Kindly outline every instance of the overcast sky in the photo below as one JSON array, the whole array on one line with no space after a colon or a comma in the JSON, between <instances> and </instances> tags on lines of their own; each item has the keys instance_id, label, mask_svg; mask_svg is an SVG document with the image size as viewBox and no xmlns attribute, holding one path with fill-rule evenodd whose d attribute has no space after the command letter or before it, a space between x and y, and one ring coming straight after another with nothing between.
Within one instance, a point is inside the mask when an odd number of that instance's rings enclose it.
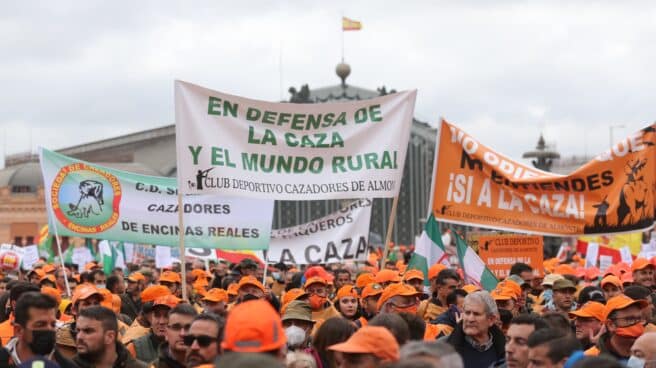
<instances>
[{"instance_id":1,"label":"overcast sky","mask_svg":"<svg viewBox=\"0 0 656 368\"><path fill-rule=\"evenodd\" d=\"M363 30L344 34L346 60L353 69L347 83L366 88L418 89L416 118L436 123L443 116L491 147L516 158L535 146L540 131L563 155L595 154L609 146L609 126L624 125L613 130L616 140L656 119L656 1L329 1L82 1L4 1L0 13L0 130L3 152L12 153L34 150L40 145L56 149L174 123L173 79L181 79L225 92L265 100L288 99L287 88L308 83L311 89L338 83L334 70L341 57L341 15L362 21Z\"/></svg>"}]
</instances>

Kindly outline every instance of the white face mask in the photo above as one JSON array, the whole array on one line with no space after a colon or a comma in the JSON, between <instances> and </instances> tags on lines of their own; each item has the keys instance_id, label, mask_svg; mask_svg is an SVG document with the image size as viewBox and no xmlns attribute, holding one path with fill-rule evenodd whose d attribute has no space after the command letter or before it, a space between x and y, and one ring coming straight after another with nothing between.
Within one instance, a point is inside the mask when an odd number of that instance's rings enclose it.
<instances>
[{"instance_id":1,"label":"white face mask","mask_svg":"<svg viewBox=\"0 0 656 368\"><path fill-rule=\"evenodd\" d=\"M627 368L643 368L645 365L645 360L632 355L629 359L627 363Z\"/></svg>"},{"instance_id":2,"label":"white face mask","mask_svg":"<svg viewBox=\"0 0 656 368\"><path fill-rule=\"evenodd\" d=\"M105 289L105 284L97 284L95 285L97 289Z\"/></svg>"},{"instance_id":3,"label":"white face mask","mask_svg":"<svg viewBox=\"0 0 656 368\"><path fill-rule=\"evenodd\" d=\"M306 338L306 334L305 330L299 327L293 325L285 328L285 334L287 338L287 343L288 347L293 348L297 348L301 346L305 342Z\"/></svg>"}]
</instances>

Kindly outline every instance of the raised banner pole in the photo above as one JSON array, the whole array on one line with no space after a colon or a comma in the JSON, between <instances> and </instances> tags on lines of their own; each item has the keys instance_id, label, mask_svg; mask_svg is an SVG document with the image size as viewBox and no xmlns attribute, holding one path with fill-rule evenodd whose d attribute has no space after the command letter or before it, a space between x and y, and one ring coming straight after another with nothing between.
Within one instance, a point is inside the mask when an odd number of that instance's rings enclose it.
<instances>
[{"instance_id":1,"label":"raised banner pole","mask_svg":"<svg viewBox=\"0 0 656 368\"><path fill-rule=\"evenodd\" d=\"M182 298L183 300L187 300L186 266L185 255L184 240L183 207L183 203L182 194L178 191L178 216L179 236L179 240L180 258L181 264Z\"/></svg>"},{"instance_id":2,"label":"raised banner pole","mask_svg":"<svg viewBox=\"0 0 656 368\"><path fill-rule=\"evenodd\" d=\"M384 269L385 263L388 256L389 250L389 243L390 243L394 225L395 221L398 204L399 198L398 193L393 200L391 211L389 218L384 248L383 256L381 260L380 266L380 270Z\"/></svg>"}]
</instances>

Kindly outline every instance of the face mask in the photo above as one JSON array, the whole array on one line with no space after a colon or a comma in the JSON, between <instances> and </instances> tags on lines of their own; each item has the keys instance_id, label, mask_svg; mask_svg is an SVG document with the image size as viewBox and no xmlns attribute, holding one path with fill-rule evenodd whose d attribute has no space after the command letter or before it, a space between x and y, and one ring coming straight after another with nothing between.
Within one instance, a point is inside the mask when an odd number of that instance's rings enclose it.
<instances>
[{"instance_id":1,"label":"face mask","mask_svg":"<svg viewBox=\"0 0 656 368\"><path fill-rule=\"evenodd\" d=\"M418 307L416 304L414 305L402 308L398 307L393 307L394 311L398 313L403 313L403 312L411 314L416 314L417 312Z\"/></svg>"},{"instance_id":2,"label":"face mask","mask_svg":"<svg viewBox=\"0 0 656 368\"><path fill-rule=\"evenodd\" d=\"M629 368L643 368L645 365L645 360L632 355L628 360L626 367Z\"/></svg>"},{"instance_id":3,"label":"face mask","mask_svg":"<svg viewBox=\"0 0 656 368\"><path fill-rule=\"evenodd\" d=\"M99 289L105 289L105 284L95 284L96 288Z\"/></svg>"},{"instance_id":4,"label":"face mask","mask_svg":"<svg viewBox=\"0 0 656 368\"><path fill-rule=\"evenodd\" d=\"M52 330L32 330L32 342L29 343L29 347L32 352L37 355L41 355L45 356L52 352L54 348L56 339L56 331Z\"/></svg>"},{"instance_id":5,"label":"face mask","mask_svg":"<svg viewBox=\"0 0 656 368\"><path fill-rule=\"evenodd\" d=\"M287 343L288 347L293 348L301 347L301 345L306 341L306 335L305 330L299 327L293 325L285 328L285 334L287 338Z\"/></svg>"},{"instance_id":6,"label":"face mask","mask_svg":"<svg viewBox=\"0 0 656 368\"><path fill-rule=\"evenodd\" d=\"M640 323L635 323L637 324L627 327L625 327L617 328L615 334L622 337L635 338L637 338L644 334L644 329L645 331L644 325Z\"/></svg>"},{"instance_id":7,"label":"face mask","mask_svg":"<svg viewBox=\"0 0 656 368\"><path fill-rule=\"evenodd\" d=\"M272 278L275 280L281 280L281 273L279 272L272 272Z\"/></svg>"},{"instance_id":8,"label":"face mask","mask_svg":"<svg viewBox=\"0 0 656 368\"><path fill-rule=\"evenodd\" d=\"M322 308L326 301L326 298L314 294L309 297L309 303L311 307L312 310L318 310Z\"/></svg>"}]
</instances>

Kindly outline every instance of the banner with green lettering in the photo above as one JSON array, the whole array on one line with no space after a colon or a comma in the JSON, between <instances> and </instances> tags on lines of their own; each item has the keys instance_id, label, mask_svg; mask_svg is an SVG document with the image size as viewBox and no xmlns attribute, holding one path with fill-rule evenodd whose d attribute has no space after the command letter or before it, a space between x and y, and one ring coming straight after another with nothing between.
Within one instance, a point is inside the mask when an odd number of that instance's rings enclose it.
<instances>
[{"instance_id":1,"label":"banner with green lettering","mask_svg":"<svg viewBox=\"0 0 656 368\"><path fill-rule=\"evenodd\" d=\"M113 169L77 160L45 149L40 149L40 158L50 225L60 236L72 236L129 242L174 246L179 246L179 232L177 183L175 178L146 176ZM183 222L186 247L200 248L243 249L268 249L273 213L273 200L261 200L210 195L183 196Z\"/></svg>"},{"instance_id":2,"label":"banner with green lettering","mask_svg":"<svg viewBox=\"0 0 656 368\"><path fill-rule=\"evenodd\" d=\"M276 103L254 100L222 93L181 81L175 81L176 137L179 188L183 194L206 194L210 193L282 200L315 200L384 197L395 197L399 192L415 104L416 90L391 94L372 99L349 102L308 104Z\"/></svg>"}]
</instances>

